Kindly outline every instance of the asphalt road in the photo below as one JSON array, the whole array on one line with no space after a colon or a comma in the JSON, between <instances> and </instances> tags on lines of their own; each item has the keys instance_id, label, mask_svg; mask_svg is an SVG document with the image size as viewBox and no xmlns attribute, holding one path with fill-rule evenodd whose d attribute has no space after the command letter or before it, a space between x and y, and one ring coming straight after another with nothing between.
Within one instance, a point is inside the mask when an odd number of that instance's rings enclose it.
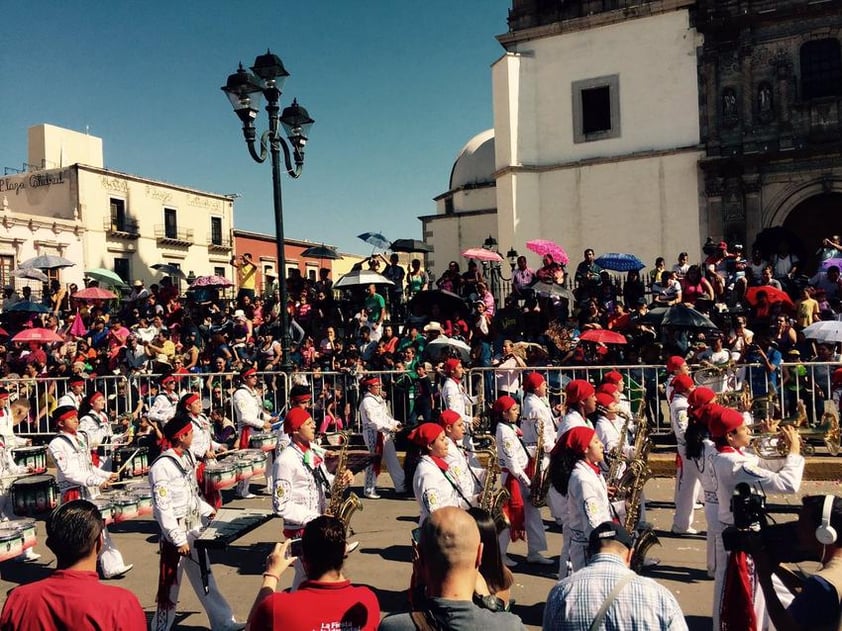
<instances>
[{"instance_id":1,"label":"asphalt road","mask_svg":"<svg viewBox=\"0 0 842 631\"><path fill-rule=\"evenodd\" d=\"M352 581L368 585L376 590L383 613L402 610L411 570L409 536L417 521L418 511L414 500L392 498L384 491L380 500L363 500L364 510L353 515L352 526L361 545L348 559L345 572ZM649 501L648 520L654 524L662 546L652 548L649 555L661 559L660 565L647 572L674 593L682 607L691 630L709 629L713 581L707 577L704 562L705 547L704 534L678 537L667 532L671 524L673 482L665 477L649 480L645 490ZM276 541L282 538L280 520L272 520L234 542L227 550L212 552L212 568L216 579L239 619L245 619L261 582L264 559ZM158 572L157 540L158 528L152 518L140 518L110 527L113 538L127 562L135 565L134 570L122 579L110 582L134 591L149 616L153 611ZM523 541L511 545L510 555L521 563L514 569L516 583L511 593L516 602L514 610L529 628L540 628L545 598L555 581L556 566L535 566L525 563L526 547ZM0 593L4 595L16 585L45 577L55 567L53 556L44 544L44 530L42 521L38 526L38 551L43 557L32 565L13 562L0 563ZM185 579L179 605L178 629L207 629L207 617ZM801 496L770 496L769 503L777 509L776 519L783 521L794 519ZM829 482L804 481L801 490L803 494L839 492L839 480ZM228 507L272 508L270 498L263 496L250 500L234 500L230 492L225 492ZM549 519L548 509L543 509L548 527L548 554L557 558L561 547L561 536ZM704 529L704 511L696 511L696 527ZM292 569L281 578L280 588L290 585ZM389 477L383 473L380 482L387 483ZM807 564L805 570L813 571L812 564Z\"/></svg>"}]
</instances>

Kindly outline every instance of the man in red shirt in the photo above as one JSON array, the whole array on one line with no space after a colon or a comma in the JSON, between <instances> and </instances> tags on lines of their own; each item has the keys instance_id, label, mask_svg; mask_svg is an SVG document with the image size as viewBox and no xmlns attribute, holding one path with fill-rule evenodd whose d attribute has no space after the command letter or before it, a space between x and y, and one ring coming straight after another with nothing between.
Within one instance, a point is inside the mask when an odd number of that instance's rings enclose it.
<instances>
[{"instance_id":1,"label":"man in red shirt","mask_svg":"<svg viewBox=\"0 0 842 631\"><path fill-rule=\"evenodd\" d=\"M305 526L302 538L302 562L307 578L295 592L274 592L280 575L295 560L287 557L291 540L277 545L268 558L262 584L249 617L249 628L262 630L309 631L313 629L341 629L345 631L376 631L380 621L380 609L375 593L367 587L355 586L341 573L346 551L345 525L336 517L324 515L311 521Z\"/></svg>"},{"instance_id":2,"label":"man in red shirt","mask_svg":"<svg viewBox=\"0 0 842 631\"><path fill-rule=\"evenodd\" d=\"M59 506L49 517L46 526L47 536L46 545L57 557L57 570L47 578L15 588L6 601L0 616L0 631L57 631L61 629L108 629L114 631L145 631L147 627L145 615L136 596L126 589L104 584L99 581L96 570L97 558L104 545L103 532L104 520L95 505L85 500L75 500Z\"/></svg>"}]
</instances>

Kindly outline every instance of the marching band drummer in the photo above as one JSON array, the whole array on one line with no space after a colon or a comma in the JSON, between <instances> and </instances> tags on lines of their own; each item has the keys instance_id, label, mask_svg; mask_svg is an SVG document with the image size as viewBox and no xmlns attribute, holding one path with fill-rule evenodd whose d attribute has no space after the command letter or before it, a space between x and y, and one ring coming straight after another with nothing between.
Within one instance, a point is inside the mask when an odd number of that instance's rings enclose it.
<instances>
[{"instance_id":1,"label":"marching band drummer","mask_svg":"<svg viewBox=\"0 0 842 631\"><path fill-rule=\"evenodd\" d=\"M505 510L511 526L499 534L499 542L504 564L511 568L517 563L507 555L509 542L521 540L526 536L528 550L527 559L528 563L552 564L551 560L540 554L548 548L540 510L527 501L530 494L531 480L525 471L530 457L522 438L522 432L517 426L519 407L515 399L509 396L501 396L495 402L492 409L497 425L495 432L498 460L502 473L502 484L509 492L510 498Z\"/></svg>"},{"instance_id":2,"label":"marching band drummer","mask_svg":"<svg viewBox=\"0 0 842 631\"><path fill-rule=\"evenodd\" d=\"M179 399L178 393L176 391L177 382L175 377L171 374L161 378L159 382L160 387L159 392L154 399L149 411L147 414L147 418L157 424L158 429L162 430L166 423L175 416Z\"/></svg>"},{"instance_id":3,"label":"marching band drummer","mask_svg":"<svg viewBox=\"0 0 842 631\"><path fill-rule=\"evenodd\" d=\"M465 450L461 445L465 433L464 422L459 414L451 410L443 410L439 417L439 424L444 430L448 443L448 449L445 459L462 495L470 500L470 506L476 506L475 498L480 491L485 474L485 470L477 459L475 453Z\"/></svg>"},{"instance_id":4,"label":"marching band drummer","mask_svg":"<svg viewBox=\"0 0 842 631\"><path fill-rule=\"evenodd\" d=\"M197 463L196 476L200 491L204 499L217 511L222 505L222 498L221 493L210 485L205 483L204 477L205 465L208 460L215 460L217 451L225 450L226 446L213 440L211 423L203 413L203 404L200 396L195 393L188 393L179 400L178 414L185 414L193 427L193 438L189 448Z\"/></svg>"},{"instance_id":5,"label":"marching band drummer","mask_svg":"<svg viewBox=\"0 0 842 631\"><path fill-rule=\"evenodd\" d=\"M376 483L381 463L385 463L397 494L402 494L406 492L404 471L397 457L393 439L394 433L402 428L402 424L391 416L382 395L382 383L378 376L367 376L362 379L361 385L366 391L359 404L359 408L364 440L371 454L380 457L380 464L376 459L366 469L364 491L364 497L371 499L381 498L376 492Z\"/></svg>"},{"instance_id":6,"label":"marching band drummer","mask_svg":"<svg viewBox=\"0 0 842 631\"><path fill-rule=\"evenodd\" d=\"M68 391L57 400L57 407L68 406L72 406L78 410L82 403L84 397L85 383L85 378L79 375L73 375L68 380Z\"/></svg>"},{"instance_id":7,"label":"marching band drummer","mask_svg":"<svg viewBox=\"0 0 842 631\"><path fill-rule=\"evenodd\" d=\"M157 458L150 468L149 479L152 488L153 514L161 530L159 577L156 599L157 607L151 626L153 631L168 631L174 624L182 576L185 571L196 595L206 612L212 629L229 630L244 628L245 624L236 621L232 609L219 590L212 573L208 577L209 592L205 594L202 582L198 554L193 544L203 526L212 520L215 510L200 498L195 475L196 464L190 450L194 435L193 426L187 415L177 415L164 426L164 436L171 446Z\"/></svg>"},{"instance_id":8,"label":"marching band drummer","mask_svg":"<svg viewBox=\"0 0 842 631\"><path fill-rule=\"evenodd\" d=\"M423 423L414 429L408 436L409 440L421 448L421 456L413 478L413 490L420 509L419 525L423 523L432 512L446 506L453 506L465 509L471 506L470 499L461 492L458 482L446 459L451 444L441 425L434 423Z\"/></svg>"},{"instance_id":9,"label":"marching band drummer","mask_svg":"<svg viewBox=\"0 0 842 631\"><path fill-rule=\"evenodd\" d=\"M284 519L284 534L286 538L301 537L305 525L325 512L334 478L327 470L324 463L324 452L315 444L316 424L309 412L301 408L292 408L286 413L283 429L291 438L290 445L280 453L274 465L273 479L273 511ZM297 558L294 565L295 573L292 584L293 591L307 578L301 560ZM353 472L347 468L344 472L346 486L353 482ZM350 544L349 552L357 546Z\"/></svg>"},{"instance_id":10,"label":"marching band drummer","mask_svg":"<svg viewBox=\"0 0 842 631\"><path fill-rule=\"evenodd\" d=\"M257 389L258 375L256 369L252 367L247 367L240 374L241 384L232 397L239 434L239 449L249 449L249 437L253 431L271 431L273 419L263 408L262 399ZM255 497L250 491L250 479L246 478L238 483L235 492L236 497L240 499L249 499ZM267 457L266 470L266 489L264 493L271 492L273 464L274 460L272 452L266 452Z\"/></svg>"},{"instance_id":11,"label":"marching band drummer","mask_svg":"<svg viewBox=\"0 0 842 631\"><path fill-rule=\"evenodd\" d=\"M110 451L113 433L108 415L104 410L106 405L106 400L103 393L97 391L86 397L79 409L79 432L84 433L91 450L92 463L104 470L111 470L113 452L108 455L105 459L101 459L96 448L102 445L107 445Z\"/></svg>"},{"instance_id":12,"label":"marching band drummer","mask_svg":"<svg viewBox=\"0 0 842 631\"><path fill-rule=\"evenodd\" d=\"M0 433L0 523L14 518L14 508L12 504L10 489L13 478L33 472L33 468L18 464L14 461L12 444L6 444L6 437ZM33 548L28 548L15 560L29 562L39 559L41 555L36 553ZM12 427L23 419L27 414L15 414L15 408L12 408ZM14 405L20 409L25 404L24 410L28 415L29 404L26 400L16 401Z\"/></svg>"},{"instance_id":13,"label":"marching band drummer","mask_svg":"<svg viewBox=\"0 0 842 631\"><path fill-rule=\"evenodd\" d=\"M22 398L17 399L14 404L10 404L10 394L7 388L0 386L0 437L9 449L30 445L31 440L16 436L13 428L29 416L30 406L27 400Z\"/></svg>"},{"instance_id":14,"label":"marching band drummer","mask_svg":"<svg viewBox=\"0 0 842 631\"><path fill-rule=\"evenodd\" d=\"M477 404L477 398L468 394L462 382L464 374L464 368L460 360L455 358L450 358L444 362L442 372L446 378L441 390L442 409L450 409L460 414L465 424L465 436L463 440L463 446L468 449L472 449L472 442L471 437L473 430L479 419L473 416L471 411L473 405Z\"/></svg>"},{"instance_id":15,"label":"marching band drummer","mask_svg":"<svg viewBox=\"0 0 842 631\"><path fill-rule=\"evenodd\" d=\"M52 415L52 421L59 433L49 444L49 451L56 465L56 477L61 495L61 501L66 502L76 499L96 499L102 490L118 479L118 474L103 471L92 464L90 448L85 435L79 432L78 410L71 406L56 407ZM104 579L118 578L133 569L133 564L126 565L121 554L112 541L108 531L103 528L104 543L100 559Z\"/></svg>"}]
</instances>

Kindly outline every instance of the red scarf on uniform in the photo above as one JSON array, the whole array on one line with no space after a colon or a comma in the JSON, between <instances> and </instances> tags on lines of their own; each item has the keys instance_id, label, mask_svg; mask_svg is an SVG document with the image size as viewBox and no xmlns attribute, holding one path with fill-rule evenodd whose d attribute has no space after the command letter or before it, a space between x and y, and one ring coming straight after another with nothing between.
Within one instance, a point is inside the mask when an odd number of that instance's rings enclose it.
<instances>
[{"instance_id":1,"label":"red scarf on uniform","mask_svg":"<svg viewBox=\"0 0 842 631\"><path fill-rule=\"evenodd\" d=\"M507 469L503 470L507 473L504 485L509 493L509 500L503 507L503 511L510 523L510 535L511 541L515 541L524 540L526 535L525 524L525 508L524 501L518 481ZM525 472L531 478L531 474L529 473L530 465L534 466L534 459L530 459ZM523 434L520 428L515 426L513 428L519 440Z\"/></svg>"},{"instance_id":2,"label":"red scarf on uniform","mask_svg":"<svg viewBox=\"0 0 842 631\"><path fill-rule=\"evenodd\" d=\"M757 627L756 613L754 609L753 598L754 591L748 568L748 554L742 551L734 551L729 554L726 569L722 600L720 608L720 628L724 631L756 631Z\"/></svg>"}]
</instances>

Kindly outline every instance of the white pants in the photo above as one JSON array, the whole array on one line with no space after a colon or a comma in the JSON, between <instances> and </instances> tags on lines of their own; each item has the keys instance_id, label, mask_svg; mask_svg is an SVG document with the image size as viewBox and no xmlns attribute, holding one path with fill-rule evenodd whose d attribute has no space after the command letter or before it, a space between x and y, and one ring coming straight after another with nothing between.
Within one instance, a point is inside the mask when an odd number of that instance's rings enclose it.
<instances>
[{"instance_id":1,"label":"white pants","mask_svg":"<svg viewBox=\"0 0 842 631\"><path fill-rule=\"evenodd\" d=\"M546 500L547 505L554 520L558 523L562 523L566 512L567 499L563 496L551 485L550 485Z\"/></svg>"},{"instance_id":2,"label":"white pants","mask_svg":"<svg viewBox=\"0 0 842 631\"><path fill-rule=\"evenodd\" d=\"M107 528L103 529L104 544L99 557L103 575L106 578L110 578L122 570L125 566L124 560L121 554L114 544Z\"/></svg>"},{"instance_id":3,"label":"white pants","mask_svg":"<svg viewBox=\"0 0 842 631\"><path fill-rule=\"evenodd\" d=\"M406 491L403 469L398 459L393 440L391 434L384 434L383 451L381 458L381 466L385 466L393 482L394 488L399 494ZM366 469L364 488L364 492L368 494L375 493L377 477L373 465L369 465ZM378 437L378 433L375 429L366 427L363 433L365 443L371 453L375 452Z\"/></svg>"},{"instance_id":4,"label":"white pants","mask_svg":"<svg viewBox=\"0 0 842 631\"><path fill-rule=\"evenodd\" d=\"M169 601L177 605L180 586L185 572L193 589L207 614L211 629L215 631L229 629L236 624L233 611L219 590L212 573L208 577L209 593L205 594L201 579L198 553L193 547L193 537L188 537L191 548L189 557L179 557L176 581L170 588ZM176 614L177 606L162 607L159 603L151 627L153 631L168 631L173 625Z\"/></svg>"},{"instance_id":5,"label":"white pants","mask_svg":"<svg viewBox=\"0 0 842 631\"><path fill-rule=\"evenodd\" d=\"M541 515L540 510L532 505L528 498L529 488L520 481L517 482L520 486L521 494L524 499L524 511L526 535L528 551L529 556L547 550L546 536ZM506 556L511 539L511 533L508 527L498 537L501 553Z\"/></svg>"},{"instance_id":6,"label":"white pants","mask_svg":"<svg viewBox=\"0 0 842 631\"><path fill-rule=\"evenodd\" d=\"M704 511L707 524L706 529L706 562L708 575L712 577L715 575L717 565L716 550L716 539L721 536L721 524L718 518L718 513L719 505L717 501L711 501L710 496L705 499Z\"/></svg>"},{"instance_id":7,"label":"white pants","mask_svg":"<svg viewBox=\"0 0 842 631\"><path fill-rule=\"evenodd\" d=\"M674 497L675 505L675 511L673 521L673 528L680 531L685 531L692 526L694 515L694 505L701 489L697 467L687 459L685 447L680 445L677 452L681 458L682 465L676 472L676 480Z\"/></svg>"},{"instance_id":8,"label":"white pants","mask_svg":"<svg viewBox=\"0 0 842 631\"><path fill-rule=\"evenodd\" d=\"M267 456L265 477L267 490L273 489L272 480L272 475L274 459L274 451L264 452ZM238 482L236 489L236 495L241 496L245 496L249 494L250 490L250 483L253 478L249 478Z\"/></svg>"}]
</instances>

